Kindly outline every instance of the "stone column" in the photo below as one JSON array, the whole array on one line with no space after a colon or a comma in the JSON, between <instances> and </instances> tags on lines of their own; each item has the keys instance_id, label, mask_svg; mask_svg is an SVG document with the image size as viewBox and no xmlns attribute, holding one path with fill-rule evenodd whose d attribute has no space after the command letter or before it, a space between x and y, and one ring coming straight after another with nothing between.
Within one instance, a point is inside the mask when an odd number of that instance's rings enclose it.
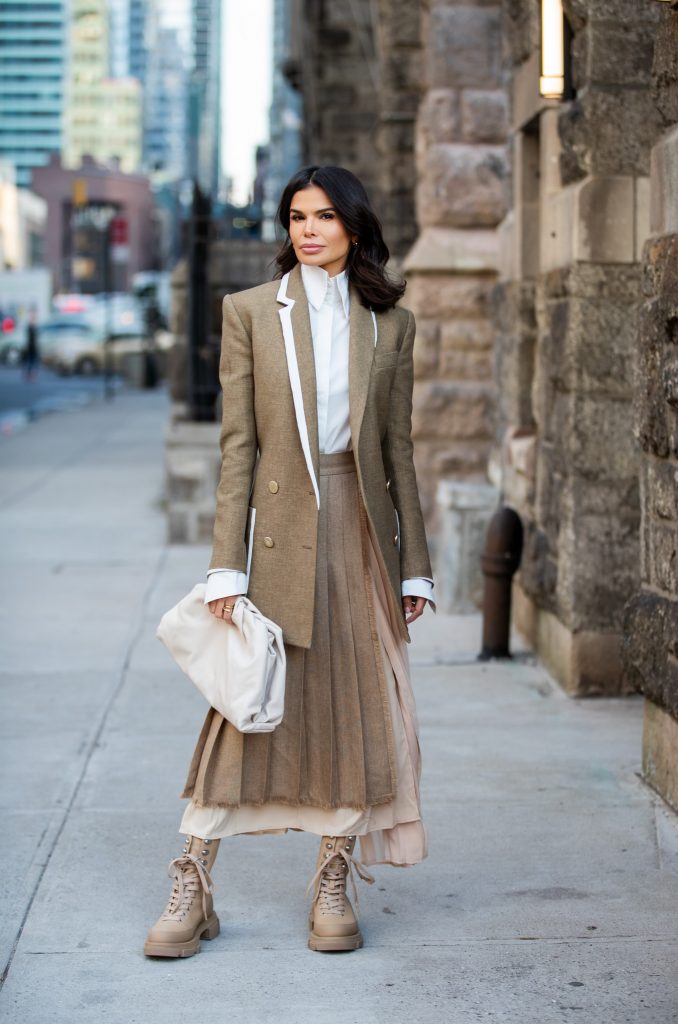
<instances>
[{"instance_id":1,"label":"stone column","mask_svg":"<svg viewBox=\"0 0 678 1024\"><path fill-rule=\"evenodd\" d=\"M628 666L639 689L646 695L643 740L643 771L647 780L678 811L678 298L678 13L667 11L662 16L655 49L654 86L665 132L652 151L650 183L651 235L643 251L644 299L641 310L635 390L635 433L642 449L640 483L642 520L641 531L641 586L627 608L625 653Z\"/></svg>"},{"instance_id":2,"label":"stone column","mask_svg":"<svg viewBox=\"0 0 678 1024\"><path fill-rule=\"evenodd\" d=\"M504 215L507 166L505 145L507 103L502 81L500 5L481 0L461 4L429 0L422 4L422 26L424 93L418 112L416 142L417 189L416 204L419 235L403 264L409 284L404 303L416 313L417 327L413 429L422 502L433 544L438 523L434 502L438 480L446 479L484 481L492 433L494 394L492 375L493 328L488 307L498 265L497 225Z\"/></svg>"}]
</instances>

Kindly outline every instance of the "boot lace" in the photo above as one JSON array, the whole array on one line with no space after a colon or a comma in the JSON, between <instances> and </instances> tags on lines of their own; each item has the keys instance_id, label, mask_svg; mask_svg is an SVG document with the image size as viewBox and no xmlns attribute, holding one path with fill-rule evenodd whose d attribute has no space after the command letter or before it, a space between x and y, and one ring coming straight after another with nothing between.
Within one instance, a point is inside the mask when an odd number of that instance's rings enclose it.
<instances>
[{"instance_id":1,"label":"boot lace","mask_svg":"<svg viewBox=\"0 0 678 1024\"><path fill-rule=\"evenodd\" d=\"M369 884L373 884L375 880L364 865L343 848L339 848L329 860L321 864L308 885L307 892L314 888L313 901L317 901L320 910L324 913L342 915L345 909L346 879L349 878L357 912L359 905L358 892L353 872L355 871L361 879Z\"/></svg>"},{"instance_id":2,"label":"boot lace","mask_svg":"<svg viewBox=\"0 0 678 1024\"><path fill-rule=\"evenodd\" d=\"M198 857L192 854L185 854L172 860L168 867L168 875L173 881L172 891L166 908L160 920L182 920L190 910L198 894L201 893L203 916L207 918L206 894L211 894L214 888L211 876Z\"/></svg>"}]
</instances>

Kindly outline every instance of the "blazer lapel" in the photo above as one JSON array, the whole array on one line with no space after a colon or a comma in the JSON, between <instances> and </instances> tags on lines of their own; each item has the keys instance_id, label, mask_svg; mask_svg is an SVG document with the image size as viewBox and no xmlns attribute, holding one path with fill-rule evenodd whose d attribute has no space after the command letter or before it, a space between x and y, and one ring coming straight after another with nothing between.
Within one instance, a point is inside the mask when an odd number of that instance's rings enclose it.
<instances>
[{"instance_id":1,"label":"blazer lapel","mask_svg":"<svg viewBox=\"0 0 678 1024\"><path fill-rule=\"evenodd\" d=\"M357 455L359 437L369 386L369 381L377 335L377 324L375 314L363 306L356 289L352 287L350 293L349 342L349 419L353 448Z\"/></svg>"},{"instance_id":2,"label":"blazer lapel","mask_svg":"<svg viewBox=\"0 0 678 1024\"><path fill-rule=\"evenodd\" d=\"M317 508L320 504L318 483L319 463L319 449L317 415L316 373L308 305L298 263L290 273L284 276L277 294L277 301L283 304L279 311L285 345L288 372L291 386L299 435L309 474L315 492Z\"/></svg>"}]
</instances>

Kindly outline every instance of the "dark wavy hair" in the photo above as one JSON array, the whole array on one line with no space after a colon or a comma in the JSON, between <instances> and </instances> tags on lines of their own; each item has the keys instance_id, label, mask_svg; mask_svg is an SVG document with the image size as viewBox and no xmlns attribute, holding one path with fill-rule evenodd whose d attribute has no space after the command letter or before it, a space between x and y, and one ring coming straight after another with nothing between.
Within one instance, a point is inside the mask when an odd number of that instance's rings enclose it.
<instances>
[{"instance_id":1,"label":"dark wavy hair","mask_svg":"<svg viewBox=\"0 0 678 1024\"><path fill-rule=\"evenodd\" d=\"M380 222L373 210L364 187L358 178L346 168L331 166L305 166L289 180L282 194L277 213L277 219L288 235L276 257L277 270L276 277L281 277L297 264L298 260L289 236L290 210L293 196L299 191L314 185L325 191L348 233L358 237L358 245L350 245L347 260L348 279L358 292L362 305L378 313L393 308L405 292L406 284L402 279L395 279L388 274L385 268L390 253L384 241Z\"/></svg>"}]
</instances>

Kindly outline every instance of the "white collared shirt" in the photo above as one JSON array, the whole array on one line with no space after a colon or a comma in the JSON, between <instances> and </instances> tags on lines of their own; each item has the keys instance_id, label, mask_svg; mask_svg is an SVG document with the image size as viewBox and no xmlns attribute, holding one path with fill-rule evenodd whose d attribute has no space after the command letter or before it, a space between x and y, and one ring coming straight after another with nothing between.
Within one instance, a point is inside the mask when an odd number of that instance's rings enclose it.
<instances>
[{"instance_id":1,"label":"white collared shirt","mask_svg":"<svg viewBox=\"0 0 678 1024\"><path fill-rule=\"evenodd\" d=\"M350 292L346 270L332 277L321 267L301 264L301 275L308 302L316 375L317 411L319 452L332 453L348 450L352 448L349 421L349 336ZM248 575L239 571L219 568L208 570L205 603L221 598L248 592ZM433 581L427 578L415 578L402 581L401 588L402 596L419 596L428 599L434 611Z\"/></svg>"},{"instance_id":2,"label":"white collared shirt","mask_svg":"<svg viewBox=\"0 0 678 1024\"><path fill-rule=\"evenodd\" d=\"M332 277L321 267L301 264L301 275L308 301L315 363L319 452L324 453L341 452L352 448L349 421L349 375L348 371L349 349L349 315L350 303L347 270Z\"/></svg>"}]
</instances>

